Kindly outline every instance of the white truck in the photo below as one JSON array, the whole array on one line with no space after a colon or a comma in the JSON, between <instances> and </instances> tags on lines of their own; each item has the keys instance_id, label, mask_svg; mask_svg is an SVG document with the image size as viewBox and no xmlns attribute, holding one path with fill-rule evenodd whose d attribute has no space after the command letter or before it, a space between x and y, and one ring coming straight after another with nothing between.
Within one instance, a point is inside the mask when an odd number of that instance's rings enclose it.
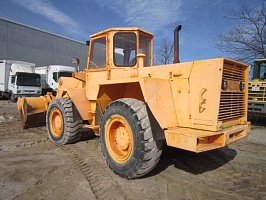
<instances>
[{"instance_id":1,"label":"white truck","mask_svg":"<svg viewBox=\"0 0 266 200\"><path fill-rule=\"evenodd\" d=\"M50 66L37 67L35 68L35 72L41 75L42 94L44 95L48 92L56 92L56 91L58 87L58 81L60 77L71 77L73 72L76 72L76 68L75 67L59 65L48 65Z\"/></svg>"},{"instance_id":2,"label":"white truck","mask_svg":"<svg viewBox=\"0 0 266 200\"><path fill-rule=\"evenodd\" d=\"M11 102L15 102L18 97L37 97L41 95L41 82L40 75L36 73L35 72L35 64L21 61L9 60L0 60L0 96L6 98L10 98Z\"/></svg>"}]
</instances>

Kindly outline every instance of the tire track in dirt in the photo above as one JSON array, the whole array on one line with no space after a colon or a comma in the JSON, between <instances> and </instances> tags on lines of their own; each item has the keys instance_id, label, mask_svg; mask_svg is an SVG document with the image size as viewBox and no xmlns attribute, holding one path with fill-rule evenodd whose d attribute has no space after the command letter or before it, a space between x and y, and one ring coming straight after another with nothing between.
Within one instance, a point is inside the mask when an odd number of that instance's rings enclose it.
<instances>
[{"instance_id":1,"label":"tire track in dirt","mask_svg":"<svg viewBox=\"0 0 266 200\"><path fill-rule=\"evenodd\" d=\"M0 137L1 167L1 175L0 182L1 186L0 199L44 199L48 198L53 199L62 199L76 197L76 199L84 199L89 197L83 195L91 195L90 190L84 187L90 188L86 180L82 174L78 172L78 167L71 160L66 153L62 151L51 142L46 135L46 127L42 127L27 129L22 129L19 121L1 123ZM65 189L61 192L59 191L63 188ZM66 163L70 161L71 163Z\"/></svg>"},{"instance_id":2,"label":"tire track in dirt","mask_svg":"<svg viewBox=\"0 0 266 200\"><path fill-rule=\"evenodd\" d=\"M68 155L68 156L76 165L79 168L91 187L94 194L97 199L129 199L119 188L110 177L106 176L106 172L104 171L102 166L107 164L98 162L101 158L96 153L96 148L93 148L94 145L88 145L88 142L81 142L83 141L73 144L66 145L62 145L50 142L50 143L59 148ZM33 131L38 133L47 137L47 133L46 126L42 128L32 128ZM94 141L90 141L91 144ZM95 139L95 144L97 142Z\"/></svg>"},{"instance_id":3,"label":"tire track in dirt","mask_svg":"<svg viewBox=\"0 0 266 200\"><path fill-rule=\"evenodd\" d=\"M36 147L41 146L48 147L59 147L75 164L75 170L80 170L91 187L94 194L97 199L176 199L174 198L186 199L265 199L266 195L266 177L265 158L266 150L265 146L244 140L227 147L199 154L189 152L177 149L165 148L161 161L155 169L151 173L144 177L136 180L129 180L123 179L116 175L110 170L102 157L99 141L97 138L92 138L70 145L58 145L54 144L48 140L45 127L32 128L25 130L21 128L20 121L13 121L12 123L6 122L1 124L2 131L0 133L0 138L13 139L24 139L25 145L16 146L12 144L9 148L13 148Z\"/></svg>"},{"instance_id":4,"label":"tire track in dirt","mask_svg":"<svg viewBox=\"0 0 266 200\"><path fill-rule=\"evenodd\" d=\"M100 159L95 153L95 149L90 148L88 144L86 145L85 141L83 144L80 143L76 144L68 145L64 145L54 144L57 146L67 153L72 160L81 170L83 174L89 183L97 199L128 199L128 198L115 182L108 176L106 176L107 173L105 172L104 167L98 167L102 165L103 164L96 161ZM88 159L88 161L81 157L80 154L85 155ZM84 152L84 149L88 150L86 151L88 152ZM82 148L80 148L80 146L82 146L84 147ZM84 146L85 142L86 148Z\"/></svg>"},{"instance_id":5,"label":"tire track in dirt","mask_svg":"<svg viewBox=\"0 0 266 200\"><path fill-rule=\"evenodd\" d=\"M266 199L266 174L265 159L263 159L266 153L266 149L264 145L258 144L254 144L248 141L242 141L233 145L232 145L238 154L236 159L232 160L226 167L228 168L221 168L226 170L224 174L227 172L226 177L227 183L226 183L228 191L233 191L239 195L254 199Z\"/></svg>"},{"instance_id":6,"label":"tire track in dirt","mask_svg":"<svg viewBox=\"0 0 266 200\"><path fill-rule=\"evenodd\" d=\"M116 185L110 177L106 176L106 174L102 169L101 165L107 165L104 163L100 163L96 161L100 159L96 153L96 149L92 148L87 148L91 146L82 144L87 142L80 142L75 144L67 145L61 145L53 143L48 139L46 127L41 127L25 129L18 128L17 126L11 130L10 129L10 125L6 125L4 129L6 130L0 134L7 138L25 138L30 137L30 132L45 139L41 140L30 140L33 141L28 143L23 141L21 145L19 144L14 147L16 148L27 147L32 147L35 145L42 145L53 146L61 149L75 164L79 168L91 187L94 193L96 198L101 199L127 199L129 198L122 193L124 192L119 190L119 186ZM80 156L81 153L85 155L82 159ZM11 144L10 149L14 148ZM87 163L85 159L90 160ZM14 134L9 134L10 131Z\"/></svg>"},{"instance_id":7,"label":"tire track in dirt","mask_svg":"<svg viewBox=\"0 0 266 200\"><path fill-rule=\"evenodd\" d=\"M5 142L0 144L0 151L7 151L14 150L20 148L37 147L41 146L45 147L49 147L52 146L51 142L49 141L47 137L43 137L43 135L37 134L39 131L35 129L30 130L22 129L21 126L20 121L11 121L13 122L3 123L1 126L0 137L1 139L7 141Z\"/></svg>"},{"instance_id":8,"label":"tire track in dirt","mask_svg":"<svg viewBox=\"0 0 266 200\"><path fill-rule=\"evenodd\" d=\"M79 142L75 144L67 145L58 145L51 142L47 139L45 126L38 128L32 128L21 132L14 130L13 132L19 134L20 138L25 132L28 136L33 133L40 136L43 140L26 143L22 146L18 145L16 148L45 145L58 147L67 154L80 170L88 182L97 199L135 199L145 193L137 188L132 188L132 183L145 187L144 182L150 183L159 179L168 198L172 198L176 196L175 190L188 184L187 179L192 178L196 178L203 186L224 196L234 197L241 196L248 199L251 198L261 199L265 194L265 184L260 182L259 179L254 179L245 168L242 172L238 170L238 163L231 162L237 155L236 149L224 148L199 154L195 154L190 152L175 149L167 150L164 157L170 163L159 163L159 167L165 168L169 165L169 169L156 170L143 179L131 180L125 180L114 174L103 160L99 142L97 138ZM192 189L191 193L185 193L184 196L193 198L194 194L202 189L196 187L196 192ZM160 195L158 191L154 191L154 194L148 199L159 197L165 197L165 195ZM249 152L252 152L248 144L242 144L239 146L249 149ZM184 172L188 172L184 181L179 179L184 176ZM179 177L177 181L175 177ZM174 183L178 181L178 185ZM215 170L215 173L210 172Z\"/></svg>"},{"instance_id":9,"label":"tire track in dirt","mask_svg":"<svg viewBox=\"0 0 266 200\"><path fill-rule=\"evenodd\" d=\"M96 192L96 197L100 199L165 199L166 196L164 195L166 187L163 186L164 181L159 182L157 179L157 176L146 176L142 178L138 179L128 180L120 177L114 173L108 166L104 160L101 151L100 142L98 138L94 138L86 141L77 143L72 145L62 146L64 147L71 148L72 153L76 163L80 166L83 171L84 175L91 184L92 189Z\"/></svg>"},{"instance_id":10,"label":"tire track in dirt","mask_svg":"<svg viewBox=\"0 0 266 200\"><path fill-rule=\"evenodd\" d=\"M0 133L0 137L13 140L13 139L21 141L21 144L12 144L5 150L11 150L27 147L31 148L43 146L46 148L53 148L51 147L59 148L68 156L82 173L86 179L95 195L96 198L101 199L140 199L144 196L148 199L163 199L160 189L161 185L156 179L154 184L150 184L151 177L134 180L126 180L116 175L109 169L102 156L99 140L95 138L68 145L60 145L52 143L48 138L46 127L39 127L26 129L22 129L19 121L13 122L11 127L10 124L6 124L3 132ZM148 186L150 185L155 185L155 188Z\"/></svg>"},{"instance_id":11,"label":"tire track in dirt","mask_svg":"<svg viewBox=\"0 0 266 200\"><path fill-rule=\"evenodd\" d=\"M130 180L124 179L113 173L113 172L107 165L103 158L101 150L100 143L99 139L95 137L92 133L88 132L88 130L84 130L82 141L74 144L62 145L51 143L65 152L68 156L79 168L90 185L93 192L98 199L143 199L143 195L147 199L165 199L165 187L158 181L156 177L151 177L147 176L142 179ZM36 132L47 137L46 127L41 127L39 128L33 128L29 130Z\"/></svg>"},{"instance_id":12,"label":"tire track in dirt","mask_svg":"<svg viewBox=\"0 0 266 200\"><path fill-rule=\"evenodd\" d=\"M148 181L147 179L143 181L142 179L130 180L124 179L113 173L113 171L108 167L103 158L99 142L98 138L84 142L80 142L75 144L69 145L59 145L63 150L67 152L73 161L78 165L91 187L97 199L143 199L143 196L150 197L145 199L158 199L155 197L160 197L158 188L153 188L155 189L151 194L147 194L144 188L147 187ZM149 185L153 185L150 182ZM157 185L157 187L162 187L158 185Z\"/></svg>"}]
</instances>

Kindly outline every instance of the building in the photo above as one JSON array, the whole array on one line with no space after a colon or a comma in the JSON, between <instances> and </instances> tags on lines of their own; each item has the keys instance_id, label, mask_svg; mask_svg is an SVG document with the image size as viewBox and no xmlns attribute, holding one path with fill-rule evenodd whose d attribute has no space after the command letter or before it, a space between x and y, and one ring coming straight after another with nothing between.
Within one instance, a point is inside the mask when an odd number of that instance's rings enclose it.
<instances>
[{"instance_id":1,"label":"building","mask_svg":"<svg viewBox=\"0 0 266 200\"><path fill-rule=\"evenodd\" d=\"M28 62L35 63L37 67L51 65L56 64L60 65L75 66L77 65L71 63L71 58L75 57L80 59L80 69L86 68L87 58L88 46L84 43L54 34L35 28L28 26L12 21L6 19L0 18L0 60L16 60Z\"/></svg>"}]
</instances>

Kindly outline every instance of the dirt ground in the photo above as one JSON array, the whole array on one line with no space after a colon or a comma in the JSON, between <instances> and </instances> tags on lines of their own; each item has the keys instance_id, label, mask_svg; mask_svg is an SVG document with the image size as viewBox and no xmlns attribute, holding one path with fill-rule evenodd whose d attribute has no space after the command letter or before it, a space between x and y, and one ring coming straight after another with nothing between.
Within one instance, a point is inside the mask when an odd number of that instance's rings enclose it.
<instances>
[{"instance_id":1,"label":"dirt ground","mask_svg":"<svg viewBox=\"0 0 266 200\"><path fill-rule=\"evenodd\" d=\"M26 130L22 129L16 109L16 105L6 100L0 100L0 198L5 200L14 199L91 199L186 199L209 200L218 199L266 199L266 121L253 121L252 131L249 137L224 148L198 154L172 148L165 147L161 160L156 168L146 176L139 179L131 180L123 179L113 173L108 167L102 157L99 140L88 132L84 131L82 141L69 145L58 145L51 143L46 135L46 127L31 128Z\"/></svg>"}]
</instances>

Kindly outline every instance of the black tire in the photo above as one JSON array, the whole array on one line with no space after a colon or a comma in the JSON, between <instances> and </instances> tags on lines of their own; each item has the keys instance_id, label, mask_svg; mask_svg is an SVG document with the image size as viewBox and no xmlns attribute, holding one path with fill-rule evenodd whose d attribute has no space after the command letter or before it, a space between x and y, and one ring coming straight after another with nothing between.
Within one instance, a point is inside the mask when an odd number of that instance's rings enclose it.
<instances>
[{"instance_id":1,"label":"black tire","mask_svg":"<svg viewBox=\"0 0 266 200\"><path fill-rule=\"evenodd\" d=\"M72 99L66 98L57 98L52 101L51 102L48 107L46 117L46 124L48 131L48 136L50 139L52 141L59 144L66 144L78 142L81 138L82 134L82 120L74 105L71 100Z\"/></svg>"},{"instance_id":2,"label":"black tire","mask_svg":"<svg viewBox=\"0 0 266 200\"><path fill-rule=\"evenodd\" d=\"M123 99L119 99L109 104L105 110L101 120L100 129L100 138L103 155L107 163L112 170L121 177L131 179L140 177L145 175L155 168L160 159L162 152L162 145L158 143L154 140L150 123L145 103L135 99L125 98Z\"/></svg>"},{"instance_id":3,"label":"black tire","mask_svg":"<svg viewBox=\"0 0 266 200\"><path fill-rule=\"evenodd\" d=\"M14 94L12 92L10 95L10 100L12 103L16 103L17 99L16 99Z\"/></svg>"}]
</instances>

